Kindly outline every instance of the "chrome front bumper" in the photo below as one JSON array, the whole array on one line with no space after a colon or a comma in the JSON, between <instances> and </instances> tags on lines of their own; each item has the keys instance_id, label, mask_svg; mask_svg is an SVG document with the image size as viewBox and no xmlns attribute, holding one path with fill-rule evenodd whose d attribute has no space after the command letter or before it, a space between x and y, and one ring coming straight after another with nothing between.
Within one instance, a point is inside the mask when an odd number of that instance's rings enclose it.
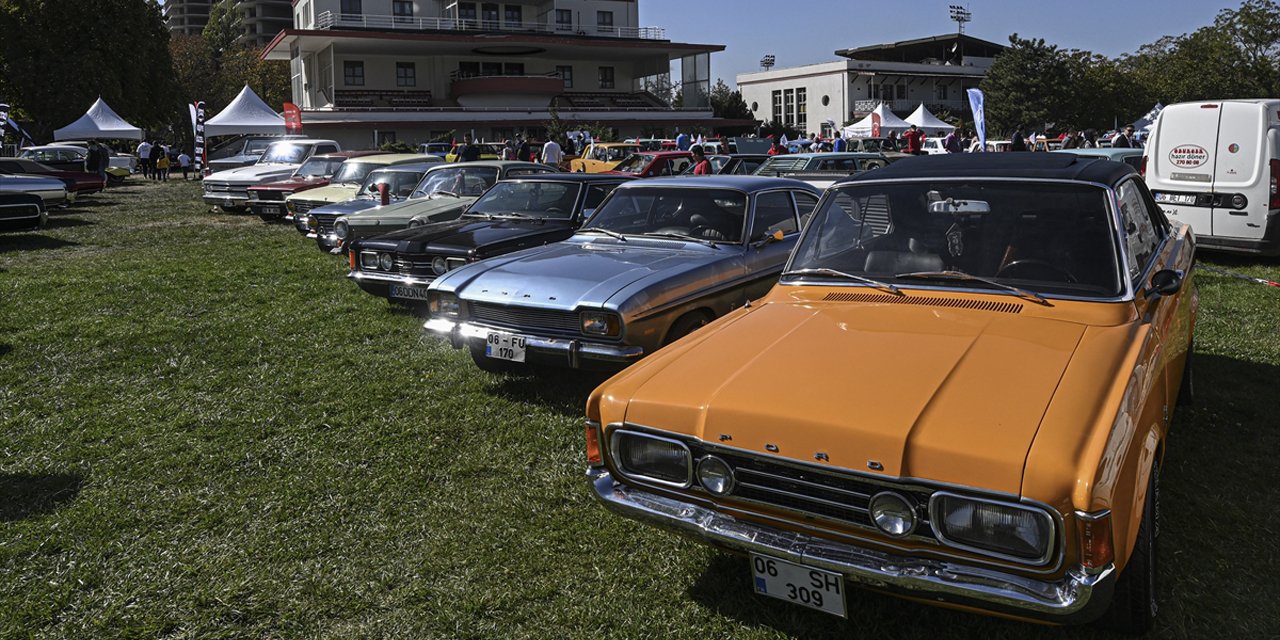
<instances>
[{"instance_id":1,"label":"chrome front bumper","mask_svg":"<svg viewBox=\"0 0 1280 640\"><path fill-rule=\"evenodd\" d=\"M202 200L207 204L218 206L233 207L242 208L247 206L249 201L248 197L235 195L214 193L205 193Z\"/></svg>"},{"instance_id":2,"label":"chrome front bumper","mask_svg":"<svg viewBox=\"0 0 1280 640\"><path fill-rule=\"evenodd\" d=\"M499 327L489 327L468 322L456 322L445 319L432 318L424 324L424 328L433 333L449 339L454 348L462 348L468 345L484 346L490 332L501 332L520 336L525 339L525 347L528 352L547 359L561 359L566 366L579 369L585 361L614 365L625 366L639 360L644 354L643 347L590 342L582 339L552 338L534 335Z\"/></svg>"},{"instance_id":3,"label":"chrome front bumper","mask_svg":"<svg viewBox=\"0 0 1280 640\"><path fill-rule=\"evenodd\" d=\"M1088 622L1100 616L1110 602L1114 579L1114 564L1096 573L1087 573L1081 568L1071 568L1064 577L1051 581L1039 580L992 569L938 560L900 556L743 520L688 502L677 500L615 482L606 468L592 468L586 473L596 499L615 513L742 553L757 553L840 574L851 582L913 598L942 602L1046 622L1064 624Z\"/></svg>"}]
</instances>

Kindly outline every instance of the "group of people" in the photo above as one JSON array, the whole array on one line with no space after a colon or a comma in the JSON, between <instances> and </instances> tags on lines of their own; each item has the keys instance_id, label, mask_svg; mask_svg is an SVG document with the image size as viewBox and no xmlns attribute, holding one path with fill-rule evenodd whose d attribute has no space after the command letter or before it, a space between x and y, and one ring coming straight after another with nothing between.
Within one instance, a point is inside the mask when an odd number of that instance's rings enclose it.
<instances>
[{"instance_id":1,"label":"group of people","mask_svg":"<svg viewBox=\"0 0 1280 640\"><path fill-rule=\"evenodd\" d=\"M187 180L191 166L191 157L183 151L174 157L170 148L158 141L153 142L145 140L136 147L136 154L139 158L138 167L144 177L160 181L168 181L171 168L176 165L181 171L183 180Z\"/></svg>"}]
</instances>

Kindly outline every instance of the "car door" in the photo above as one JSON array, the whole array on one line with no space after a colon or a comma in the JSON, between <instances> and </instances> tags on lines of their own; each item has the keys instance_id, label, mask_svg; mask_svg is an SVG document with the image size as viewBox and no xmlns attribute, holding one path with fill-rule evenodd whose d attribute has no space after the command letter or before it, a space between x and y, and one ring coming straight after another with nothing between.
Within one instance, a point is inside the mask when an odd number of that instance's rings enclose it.
<instances>
[{"instance_id":1,"label":"car door","mask_svg":"<svg viewBox=\"0 0 1280 640\"><path fill-rule=\"evenodd\" d=\"M1146 405L1142 410L1142 425L1163 422L1162 412L1167 409L1167 383L1165 372L1168 358L1164 356L1164 346L1176 315L1176 301L1146 293L1151 277L1156 272L1169 266L1172 247L1168 246L1169 230L1167 221L1151 200L1145 188L1136 176L1123 181L1116 190L1126 263L1123 267L1132 284L1142 324L1138 329L1143 341L1137 376L1150 378L1141 382L1142 388L1149 389Z\"/></svg>"},{"instance_id":2,"label":"car door","mask_svg":"<svg viewBox=\"0 0 1280 640\"><path fill-rule=\"evenodd\" d=\"M762 297L776 282L783 266L798 239L800 226L793 190L780 189L760 193L755 196L749 237L744 264L748 283L744 299L753 300ZM771 233L782 230L783 240L771 240Z\"/></svg>"}]
</instances>

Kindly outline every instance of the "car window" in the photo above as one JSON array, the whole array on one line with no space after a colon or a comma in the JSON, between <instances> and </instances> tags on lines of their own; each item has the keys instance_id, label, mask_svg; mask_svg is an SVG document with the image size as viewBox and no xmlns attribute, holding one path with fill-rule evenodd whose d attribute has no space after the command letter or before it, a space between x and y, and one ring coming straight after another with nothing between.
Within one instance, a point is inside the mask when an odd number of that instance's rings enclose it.
<instances>
[{"instance_id":1,"label":"car window","mask_svg":"<svg viewBox=\"0 0 1280 640\"><path fill-rule=\"evenodd\" d=\"M497 215L508 215L513 214L543 218L555 218L566 219L572 217L573 207L578 195L578 185L561 182L521 181L520 182L499 182L489 189L468 209L468 213L475 213Z\"/></svg>"},{"instance_id":2,"label":"car window","mask_svg":"<svg viewBox=\"0 0 1280 640\"><path fill-rule=\"evenodd\" d=\"M554 172L549 170L536 168L519 168L517 169L511 169L506 172L507 177L513 177L549 173Z\"/></svg>"},{"instance_id":3,"label":"car window","mask_svg":"<svg viewBox=\"0 0 1280 640\"><path fill-rule=\"evenodd\" d=\"M1137 279L1144 273L1147 265L1153 257L1161 241L1160 229L1154 224L1152 215L1148 209L1136 180L1126 180L1117 190L1117 198L1120 209L1120 217L1127 248L1128 272L1131 279Z\"/></svg>"},{"instance_id":4,"label":"car window","mask_svg":"<svg viewBox=\"0 0 1280 640\"><path fill-rule=\"evenodd\" d=\"M786 234L792 233L798 230L795 208L789 193L785 191L774 191L761 194L756 198L755 214L751 239L756 240L761 239L772 230L781 230Z\"/></svg>"},{"instance_id":5,"label":"car window","mask_svg":"<svg viewBox=\"0 0 1280 640\"><path fill-rule=\"evenodd\" d=\"M428 172L422 182L413 193L415 197L424 195L429 196L439 193L446 193L458 196L477 196L498 180L498 169L491 167L450 166ZM511 171L507 175L517 175Z\"/></svg>"},{"instance_id":6,"label":"car window","mask_svg":"<svg viewBox=\"0 0 1280 640\"><path fill-rule=\"evenodd\" d=\"M334 153L338 151L335 145L329 144L324 144L322 145L318 145L315 150L315 155Z\"/></svg>"},{"instance_id":7,"label":"car window","mask_svg":"<svg viewBox=\"0 0 1280 640\"><path fill-rule=\"evenodd\" d=\"M615 182L610 184L594 184L589 186L587 192L583 207L585 209L593 209L597 208L607 195L613 191L618 185Z\"/></svg>"},{"instance_id":8,"label":"car window","mask_svg":"<svg viewBox=\"0 0 1280 640\"><path fill-rule=\"evenodd\" d=\"M678 158L672 161L672 166L671 173L678 174L691 164L690 160L687 158Z\"/></svg>"},{"instance_id":9,"label":"car window","mask_svg":"<svg viewBox=\"0 0 1280 640\"><path fill-rule=\"evenodd\" d=\"M802 227L806 224L812 215L818 203L818 198L809 193L801 191L792 192L796 203L799 215L800 225Z\"/></svg>"},{"instance_id":10,"label":"car window","mask_svg":"<svg viewBox=\"0 0 1280 640\"><path fill-rule=\"evenodd\" d=\"M744 193L732 190L670 187L638 187L616 191L595 213L584 229L602 229L630 235L684 236L735 243L741 242L745 218L747 197Z\"/></svg>"}]
</instances>

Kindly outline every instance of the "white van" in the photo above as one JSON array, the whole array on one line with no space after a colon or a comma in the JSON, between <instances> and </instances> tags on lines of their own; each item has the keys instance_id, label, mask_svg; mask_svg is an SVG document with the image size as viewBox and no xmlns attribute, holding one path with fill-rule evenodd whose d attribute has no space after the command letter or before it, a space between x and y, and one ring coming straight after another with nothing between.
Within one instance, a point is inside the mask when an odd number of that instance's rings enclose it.
<instances>
[{"instance_id":1,"label":"white van","mask_svg":"<svg viewBox=\"0 0 1280 640\"><path fill-rule=\"evenodd\" d=\"M1146 181L1154 197L1170 218L1191 225L1200 247L1227 251L1280 256L1280 99L1210 101L1170 105L1161 112L1146 146Z\"/></svg>"}]
</instances>

